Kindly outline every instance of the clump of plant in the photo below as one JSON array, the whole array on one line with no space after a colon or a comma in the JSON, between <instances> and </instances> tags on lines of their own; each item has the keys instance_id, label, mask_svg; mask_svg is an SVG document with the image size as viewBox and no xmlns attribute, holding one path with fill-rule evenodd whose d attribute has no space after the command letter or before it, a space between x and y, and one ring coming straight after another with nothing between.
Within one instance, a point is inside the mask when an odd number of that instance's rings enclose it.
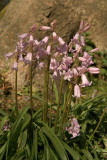
<instances>
[{"instance_id":1,"label":"clump of plant","mask_svg":"<svg viewBox=\"0 0 107 160\"><path fill-rule=\"evenodd\" d=\"M81 22L79 31L71 40L68 45L62 38L58 36L55 30L57 24L55 20L48 26L43 26L39 29L42 31L49 31L49 36L44 37L40 42L34 37L33 33L36 29L36 25L32 25L30 33L25 33L19 36L19 41L14 52L6 54L7 59L13 56L17 57L14 63L12 68L15 72L15 114L12 112L11 116L3 112L2 115L6 114L6 118L3 119L1 127L2 130L1 135L1 139L2 141L0 145L3 145L0 153L1 159L5 158L6 160L11 159L51 159L68 159L68 157L74 159L78 159L83 156L87 154L92 157L89 151L74 151L69 145L66 141L66 133L70 137L71 141L80 135L80 126L75 115L71 116L70 114L72 99L75 99L78 103L78 99L82 96L82 88L91 86L92 82L93 81L89 82L87 78L87 73L96 74L100 72L99 68L94 67L94 63L90 54L99 50L97 48L93 49L88 52L84 50L85 45L85 41L83 35L91 26L88 24L84 25L84 21ZM18 63L22 61L24 65L29 65L30 96L30 107L25 107L22 111L18 109L17 96L17 81ZM35 112L33 105L32 89L33 69L34 63L40 69L44 68L45 70L44 88L43 99L43 107L39 110ZM8 132L4 132L5 120L9 121L7 124L9 123ZM50 78L52 82L51 95L49 100L49 86ZM62 92L63 84L66 83L66 87L64 95ZM57 90L56 81L60 81L60 84ZM54 93L56 97L56 101L55 102Z\"/></svg>"}]
</instances>

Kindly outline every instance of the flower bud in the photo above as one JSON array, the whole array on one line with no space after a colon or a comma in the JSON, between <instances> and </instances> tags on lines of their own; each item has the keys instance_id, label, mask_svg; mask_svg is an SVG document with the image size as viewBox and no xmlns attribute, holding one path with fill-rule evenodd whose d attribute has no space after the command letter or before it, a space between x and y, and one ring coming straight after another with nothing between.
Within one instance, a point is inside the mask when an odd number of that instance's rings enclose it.
<instances>
[{"instance_id":1,"label":"flower bud","mask_svg":"<svg viewBox=\"0 0 107 160\"><path fill-rule=\"evenodd\" d=\"M18 63L16 61L13 65L12 69L18 71Z\"/></svg>"},{"instance_id":2,"label":"flower bud","mask_svg":"<svg viewBox=\"0 0 107 160\"><path fill-rule=\"evenodd\" d=\"M13 56L13 53L9 53L7 54L6 55L7 60L8 59Z\"/></svg>"},{"instance_id":3,"label":"flower bud","mask_svg":"<svg viewBox=\"0 0 107 160\"><path fill-rule=\"evenodd\" d=\"M45 31L52 29L51 28L47 26L41 26L40 30Z\"/></svg>"},{"instance_id":4,"label":"flower bud","mask_svg":"<svg viewBox=\"0 0 107 160\"><path fill-rule=\"evenodd\" d=\"M96 67L90 67L88 68L88 72L89 72L93 74L99 74L100 73L100 69Z\"/></svg>"},{"instance_id":5,"label":"flower bud","mask_svg":"<svg viewBox=\"0 0 107 160\"><path fill-rule=\"evenodd\" d=\"M84 21L82 20L80 24L80 31L83 30L84 25Z\"/></svg>"},{"instance_id":6,"label":"flower bud","mask_svg":"<svg viewBox=\"0 0 107 160\"><path fill-rule=\"evenodd\" d=\"M100 51L98 50L100 49L96 48L89 51L90 52L95 52Z\"/></svg>"},{"instance_id":7,"label":"flower bud","mask_svg":"<svg viewBox=\"0 0 107 160\"><path fill-rule=\"evenodd\" d=\"M32 28L31 26L31 31L34 32L35 32L36 28L36 24L33 24Z\"/></svg>"},{"instance_id":8,"label":"flower bud","mask_svg":"<svg viewBox=\"0 0 107 160\"><path fill-rule=\"evenodd\" d=\"M23 40L27 38L28 34L26 33L23 34L18 36L19 38Z\"/></svg>"}]
</instances>

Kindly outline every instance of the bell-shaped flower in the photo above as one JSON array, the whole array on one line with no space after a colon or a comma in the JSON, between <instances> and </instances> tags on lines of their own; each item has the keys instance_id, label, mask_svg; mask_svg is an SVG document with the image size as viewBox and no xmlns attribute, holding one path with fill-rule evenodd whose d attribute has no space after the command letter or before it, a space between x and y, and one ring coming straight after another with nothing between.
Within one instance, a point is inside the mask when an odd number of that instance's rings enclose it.
<instances>
[{"instance_id":1,"label":"bell-shaped flower","mask_svg":"<svg viewBox=\"0 0 107 160\"><path fill-rule=\"evenodd\" d=\"M51 53L51 45L48 45L46 50L48 55L52 54Z\"/></svg>"},{"instance_id":2,"label":"bell-shaped flower","mask_svg":"<svg viewBox=\"0 0 107 160\"><path fill-rule=\"evenodd\" d=\"M100 49L96 48L89 51L90 52L95 52L100 51L98 50Z\"/></svg>"},{"instance_id":3,"label":"bell-shaped flower","mask_svg":"<svg viewBox=\"0 0 107 160\"><path fill-rule=\"evenodd\" d=\"M38 66L39 68L40 69L44 67L44 62L40 62Z\"/></svg>"},{"instance_id":4,"label":"bell-shaped flower","mask_svg":"<svg viewBox=\"0 0 107 160\"><path fill-rule=\"evenodd\" d=\"M81 45L84 46L85 46L85 43L84 38L85 37L81 36L80 41L81 41Z\"/></svg>"},{"instance_id":5,"label":"bell-shaped flower","mask_svg":"<svg viewBox=\"0 0 107 160\"><path fill-rule=\"evenodd\" d=\"M91 27L88 23L85 28L82 30L85 32L91 28L89 27Z\"/></svg>"},{"instance_id":6,"label":"bell-shaped flower","mask_svg":"<svg viewBox=\"0 0 107 160\"><path fill-rule=\"evenodd\" d=\"M34 32L35 32L36 28L36 24L33 24L32 28L31 26L31 31Z\"/></svg>"},{"instance_id":7,"label":"bell-shaped flower","mask_svg":"<svg viewBox=\"0 0 107 160\"><path fill-rule=\"evenodd\" d=\"M71 133L73 137L71 139L76 137L80 135L79 133L80 131L80 126L76 118L73 118L71 122L71 126L70 127L66 127L66 132L67 130L70 135Z\"/></svg>"},{"instance_id":8,"label":"bell-shaped flower","mask_svg":"<svg viewBox=\"0 0 107 160\"><path fill-rule=\"evenodd\" d=\"M76 68L74 68L72 69L73 73L73 77L76 78L78 76L78 72Z\"/></svg>"},{"instance_id":9,"label":"bell-shaped flower","mask_svg":"<svg viewBox=\"0 0 107 160\"><path fill-rule=\"evenodd\" d=\"M6 55L7 60L8 59L13 56L14 53L9 53L7 54Z\"/></svg>"},{"instance_id":10,"label":"bell-shaped flower","mask_svg":"<svg viewBox=\"0 0 107 160\"><path fill-rule=\"evenodd\" d=\"M81 75L82 83L83 84L79 84L83 87L88 86L91 86L92 82L93 81L89 82L85 74L83 74Z\"/></svg>"},{"instance_id":11,"label":"bell-shaped flower","mask_svg":"<svg viewBox=\"0 0 107 160\"><path fill-rule=\"evenodd\" d=\"M64 45L65 44L64 40L60 37L59 36L58 40L60 44L60 45Z\"/></svg>"},{"instance_id":12,"label":"bell-shaped flower","mask_svg":"<svg viewBox=\"0 0 107 160\"><path fill-rule=\"evenodd\" d=\"M51 70L55 70L57 68L57 64L56 59L52 58L51 57L50 68Z\"/></svg>"},{"instance_id":13,"label":"bell-shaped flower","mask_svg":"<svg viewBox=\"0 0 107 160\"><path fill-rule=\"evenodd\" d=\"M80 31L82 31L84 27L84 21L82 20L80 24Z\"/></svg>"},{"instance_id":14,"label":"bell-shaped flower","mask_svg":"<svg viewBox=\"0 0 107 160\"><path fill-rule=\"evenodd\" d=\"M53 42L54 41L58 40L58 36L57 36L56 32L53 32L52 34L53 38Z\"/></svg>"},{"instance_id":15,"label":"bell-shaped flower","mask_svg":"<svg viewBox=\"0 0 107 160\"><path fill-rule=\"evenodd\" d=\"M28 34L26 33L23 34L18 36L19 38L23 40L27 38L28 36Z\"/></svg>"},{"instance_id":16,"label":"bell-shaped flower","mask_svg":"<svg viewBox=\"0 0 107 160\"><path fill-rule=\"evenodd\" d=\"M23 61L23 57L22 54L19 54L18 61L20 61L18 62Z\"/></svg>"},{"instance_id":17,"label":"bell-shaped flower","mask_svg":"<svg viewBox=\"0 0 107 160\"><path fill-rule=\"evenodd\" d=\"M43 38L40 43L42 45L46 45L49 39L49 37L47 36Z\"/></svg>"},{"instance_id":18,"label":"bell-shaped flower","mask_svg":"<svg viewBox=\"0 0 107 160\"><path fill-rule=\"evenodd\" d=\"M81 52L82 50L81 46L78 44L77 43L75 49L77 53Z\"/></svg>"},{"instance_id":19,"label":"bell-shaped flower","mask_svg":"<svg viewBox=\"0 0 107 160\"><path fill-rule=\"evenodd\" d=\"M52 29L51 28L47 26L41 26L40 30L45 31Z\"/></svg>"},{"instance_id":20,"label":"bell-shaped flower","mask_svg":"<svg viewBox=\"0 0 107 160\"><path fill-rule=\"evenodd\" d=\"M18 71L18 63L16 61L13 65L12 70L14 70Z\"/></svg>"},{"instance_id":21,"label":"bell-shaped flower","mask_svg":"<svg viewBox=\"0 0 107 160\"><path fill-rule=\"evenodd\" d=\"M54 29L56 27L57 23L56 19L55 21L54 19L52 23L51 22L51 27Z\"/></svg>"},{"instance_id":22,"label":"bell-shaped flower","mask_svg":"<svg viewBox=\"0 0 107 160\"><path fill-rule=\"evenodd\" d=\"M67 66L71 65L73 61L72 58L73 57L65 57L67 56L63 57L63 62L62 63L67 65Z\"/></svg>"},{"instance_id":23,"label":"bell-shaped flower","mask_svg":"<svg viewBox=\"0 0 107 160\"><path fill-rule=\"evenodd\" d=\"M29 40L28 44L29 43L31 45L35 44L34 43L34 39L33 35L30 35Z\"/></svg>"},{"instance_id":24,"label":"bell-shaped flower","mask_svg":"<svg viewBox=\"0 0 107 160\"><path fill-rule=\"evenodd\" d=\"M96 67L89 67L88 70L89 73L95 74L99 74L100 73L100 69Z\"/></svg>"},{"instance_id":25,"label":"bell-shaped flower","mask_svg":"<svg viewBox=\"0 0 107 160\"><path fill-rule=\"evenodd\" d=\"M58 74L58 72L59 71L55 70L54 69L53 78L56 78Z\"/></svg>"},{"instance_id":26,"label":"bell-shaped flower","mask_svg":"<svg viewBox=\"0 0 107 160\"><path fill-rule=\"evenodd\" d=\"M73 74L71 70L70 69L67 71L63 71L64 79L65 80L71 81L71 79L73 76Z\"/></svg>"},{"instance_id":27,"label":"bell-shaped flower","mask_svg":"<svg viewBox=\"0 0 107 160\"><path fill-rule=\"evenodd\" d=\"M80 42L79 41L79 33L76 33L74 37L73 36L73 41L76 43Z\"/></svg>"},{"instance_id":28,"label":"bell-shaped flower","mask_svg":"<svg viewBox=\"0 0 107 160\"><path fill-rule=\"evenodd\" d=\"M31 63L32 61L32 53L31 52L27 54L26 58L25 58L28 63Z\"/></svg>"},{"instance_id":29,"label":"bell-shaped flower","mask_svg":"<svg viewBox=\"0 0 107 160\"><path fill-rule=\"evenodd\" d=\"M74 87L74 93L73 97L75 97L80 98L81 96L80 87L76 84Z\"/></svg>"}]
</instances>

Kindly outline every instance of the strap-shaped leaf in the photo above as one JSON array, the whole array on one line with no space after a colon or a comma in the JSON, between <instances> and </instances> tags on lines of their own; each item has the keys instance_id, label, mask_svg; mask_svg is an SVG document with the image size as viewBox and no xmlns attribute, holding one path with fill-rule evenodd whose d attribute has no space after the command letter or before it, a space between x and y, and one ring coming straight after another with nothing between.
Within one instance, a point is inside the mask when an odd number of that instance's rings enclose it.
<instances>
[{"instance_id":1,"label":"strap-shaped leaf","mask_svg":"<svg viewBox=\"0 0 107 160\"><path fill-rule=\"evenodd\" d=\"M71 155L73 159L74 160L79 160L80 158L77 152L75 151L63 141L61 141L64 147L69 153Z\"/></svg>"},{"instance_id":2,"label":"strap-shaped leaf","mask_svg":"<svg viewBox=\"0 0 107 160\"><path fill-rule=\"evenodd\" d=\"M67 154L62 144L56 135L52 132L50 128L45 125L45 126L41 128L42 130L49 139L53 145L55 150L57 153L60 160L67 160L68 159Z\"/></svg>"},{"instance_id":3,"label":"strap-shaped leaf","mask_svg":"<svg viewBox=\"0 0 107 160\"><path fill-rule=\"evenodd\" d=\"M82 149L84 150L81 150L84 154L87 159L89 160L93 160L93 158L91 154L88 150Z\"/></svg>"}]
</instances>

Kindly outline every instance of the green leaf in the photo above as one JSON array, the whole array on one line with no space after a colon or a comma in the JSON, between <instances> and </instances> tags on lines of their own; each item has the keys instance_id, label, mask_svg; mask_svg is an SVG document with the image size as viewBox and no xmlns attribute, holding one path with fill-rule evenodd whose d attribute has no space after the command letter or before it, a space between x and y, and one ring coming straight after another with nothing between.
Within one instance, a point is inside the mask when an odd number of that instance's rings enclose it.
<instances>
[{"instance_id":1,"label":"green leaf","mask_svg":"<svg viewBox=\"0 0 107 160\"><path fill-rule=\"evenodd\" d=\"M2 160L3 157L6 150L6 147L7 143L5 143L0 150L0 160Z\"/></svg>"},{"instance_id":2,"label":"green leaf","mask_svg":"<svg viewBox=\"0 0 107 160\"><path fill-rule=\"evenodd\" d=\"M8 159L8 155L9 156L11 157L14 152L16 151L18 143L18 139L21 132L22 126L23 126L22 121L23 117L28 110L30 108L27 107L25 108L24 108L17 118L10 130L8 138L8 141L6 155L6 160Z\"/></svg>"},{"instance_id":3,"label":"green leaf","mask_svg":"<svg viewBox=\"0 0 107 160\"><path fill-rule=\"evenodd\" d=\"M8 119L7 115L6 117L3 117L1 122L0 123L0 131L1 131L4 124L5 124L6 120L8 120Z\"/></svg>"},{"instance_id":4,"label":"green leaf","mask_svg":"<svg viewBox=\"0 0 107 160\"><path fill-rule=\"evenodd\" d=\"M68 159L67 154L62 144L56 135L52 132L50 128L45 125L46 126L41 128L42 130L49 139L53 145L56 152L57 152L58 156L61 160L67 160Z\"/></svg>"},{"instance_id":5,"label":"green leaf","mask_svg":"<svg viewBox=\"0 0 107 160\"><path fill-rule=\"evenodd\" d=\"M0 110L0 114L3 116L8 116L8 114L4 111L1 109Z\"/></svg>"},{"instance_id":6,"label":"green leaf","mask_svg":"<svg viewBox=\"0 0 107 160\"><path fill-rule=\"evenodd\" d=\"M90 152L84 149L82 150L81 150L84 154L87 159L90 160L94 160Z\"/></svg>"},{"instance_id":7,"label":"green leaf","mask_svg":"<svg viewBox=\"0 0 107 160\"><path fill-rule=\"evenodd\" d=\"M49 149L50 151L49 147L50 148L46 137L40 129L39 132L40 133L38 133L44 145L44 156L46 160L49 160L50 156L50 152Z\"/></svg>"},{"instance_id":8,"label":"green leaf","mask_svg":"<svg viewBox=\"0 0 107 160\"><path fill-rule=\"evenodd\" d=\"M32 117L28 114L27 113L23 121L22 122L22 127L21 131L22 131L29 125L31 118Z\"/></svg>"},{"instance_id":9,"label":"green leaf","mask_svg":"<svg viewBox=\"0 0 107 160\"><path fill-rule=\"evenodd\" d=\"M94 147L90 141L88 141L89 144L93 150L94 156L95 156L95 160L99 160L98 159L97 153Z\"/></svg>"},{"instance_id":10,"label":"green leaf","mask_svg":"<svg viewBox=\"0 0 107 160\"><path fill-rule=\"evenodd\" d=\"M33 114L33 119L37 117L36 116L42 112L43 110L43 108L40 109Z\"/></svg>"},{"instance_id":11,"label":"green leaf","mask_svg":"<svg viewBox=\"0 0 107 160\"><path fill-rule=\"evenodd\" d=\"M64 147L69 153L71 155L73 159L74 160L79 160L80 159L78 153L75 151L63 141L61 141Z\"/></svg>"}]
</instances>

